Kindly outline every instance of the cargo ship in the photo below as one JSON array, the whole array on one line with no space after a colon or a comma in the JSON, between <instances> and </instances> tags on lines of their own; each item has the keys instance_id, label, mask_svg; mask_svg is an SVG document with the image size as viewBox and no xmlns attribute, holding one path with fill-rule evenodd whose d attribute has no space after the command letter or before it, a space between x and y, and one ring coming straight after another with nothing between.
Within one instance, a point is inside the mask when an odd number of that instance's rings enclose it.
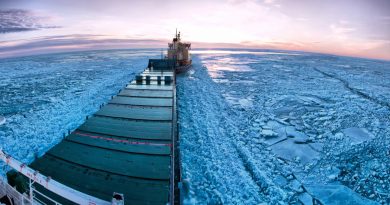
<instances>
[{"instance_id":1,"label":"cargo ship","mask_svg":"<svg viewBox=\"0 0 390 205\"><path fill-rule=\"evenodd\" d=\"M91 116L86 117L85 122L75 130L68 133L61 142L50 149L43 156L39 156L30 164L24 164L5 152L0 148L0 160L7 170L7 179L0 177L0 204L13 205L43 204L122 205L128 204L163 205L169 204L174 205L181 203L180 191L181 173L180 153L177 126L176 99L176 73L185 72L191 65L189 52L190 44L180 42L180 32L169 46L168 56L157 59L150 59L145 70L137 75L108 102L100 106L100 110Z\"/></svg>"},{"instance_id":2,"label":"cargo ship","mask_svg":"<svg viewBox=\"0 0 390 205\"><path fill-rule=\"evenodd\" d=\"M178 34L176 29L176 34L171 43L168 44L168 49L166 59L175 61L176 65L175 66L176 73L182 73L187 71L191 66L192 62L190 53L191 47L191 43L186 43L181 41L181 36L180 31Z\"/></svg>"}]
</instances>

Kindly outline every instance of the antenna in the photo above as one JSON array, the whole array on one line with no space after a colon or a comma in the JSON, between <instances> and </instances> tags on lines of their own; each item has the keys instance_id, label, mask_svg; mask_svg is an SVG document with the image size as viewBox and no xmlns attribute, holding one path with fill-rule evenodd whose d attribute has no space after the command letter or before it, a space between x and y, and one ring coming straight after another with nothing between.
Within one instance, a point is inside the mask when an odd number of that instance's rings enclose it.
<instances>
[{"instance_id":1,"label":"antenna","mask_svg":"<svg viewBox=\"0 0 390 205\"><path fill-rule=\"evenodd\" d=\"M177 27L176 29L176 35L175 35L177 39Z\"/></svg>"}]
</instances>

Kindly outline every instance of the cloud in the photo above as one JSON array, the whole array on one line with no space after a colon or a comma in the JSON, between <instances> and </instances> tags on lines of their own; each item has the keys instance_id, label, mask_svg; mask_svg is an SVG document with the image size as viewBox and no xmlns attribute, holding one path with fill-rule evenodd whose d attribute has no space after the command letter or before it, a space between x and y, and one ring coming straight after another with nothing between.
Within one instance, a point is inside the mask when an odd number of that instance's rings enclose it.
<instances>
[{"instance_id":1,"label":"cloud","mask_svg":"<svg viewBox=\"0 0 390 205\"><path fill-rule=\"evenodd\" d=\"M58 28L55 26L45 25L43 22L46 17L38 16L33 12L28 10L18 9L10 9L6 10L0 10L0 33L4 33L19 32L36 30L48 28Z\"/></svg>"},{"instance_id":2,"label":"cloud","mask_svg":"<svg viewBox=\"0 0 390 205\"><path fill-rule=\"evenodd\" d=\"M5 41L0 41L0 58L14 57L21 56L63 52L90 50L120 49L133 48L161 48L166 46L166 40L150 39L145 39L113 38L112 36L98 35L93 35L76 34L72 35L64 35L41 37L27 40Z\"/></svg>"},{"instance_id":3,"label":"cloud","mask_svg":"<svg viewBox=\"0 0 390 205\"><path fill-rule=\"evenodd\" d=\"M356 38L356 35L361 34L355 31L357 31L357 28L352 26L348 21L342 20L340 20L336 23L334 23L328 26L331 32L331 35L329 35L330 39L334 39L335 40L344 42L346 40L351 41L351 38Z\"/></svg>"},{"instance_id":4,"label":"cloud","mask_svg":"<svg viewBox=\"0 0 390 205\"><path fill-rule=\"evenodd\" d=\"M276 1L274 0L264 0L264 3L268 4L272 4Z\"/></svg>"},{"instance_id":5,"label":"cloud","mask_svg":"<svg viewBox=\"0 0 390 205\"><path fill-rule=\"evenodd\" d=\"M335 34L338 35L347 34L352 32L356 30L356 28L352 27L349 22L344 20L340 20L339 22L335 24L331 24L330 27L331 31Z\"/></svg>"}]
</instances>

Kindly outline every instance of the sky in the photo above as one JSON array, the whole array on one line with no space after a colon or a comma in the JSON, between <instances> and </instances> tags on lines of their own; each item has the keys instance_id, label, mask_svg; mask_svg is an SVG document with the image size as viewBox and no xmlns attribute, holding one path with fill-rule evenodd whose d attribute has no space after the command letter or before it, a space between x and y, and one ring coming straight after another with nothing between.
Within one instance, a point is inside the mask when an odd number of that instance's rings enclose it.
<instances>
[{"instance_id":1,"label":"sky","mask_svg":"<svg viewBox=\"0 0 390 205\"><path fill-rule=\"evenodd\" d=\"M207 0L127 0L0 0L0 58L44 53L82 50L166 47L173 36L177 27L181 31L183 39L192 43L192 48L247 48L297 50L390 60L390 0Z\"/></svg>"}]
</instances>

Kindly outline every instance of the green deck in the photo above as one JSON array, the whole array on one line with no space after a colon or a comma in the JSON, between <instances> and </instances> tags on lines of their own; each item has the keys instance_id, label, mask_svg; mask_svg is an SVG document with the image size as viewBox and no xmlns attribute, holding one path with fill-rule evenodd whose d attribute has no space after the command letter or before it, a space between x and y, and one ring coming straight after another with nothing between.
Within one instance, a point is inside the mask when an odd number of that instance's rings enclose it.
<instances>
[{"instance_id":1,"label":"green deck","mask_svg":"<svg viewBox=\"0 0 390 205\"><path fill-rule=\"evenodd\" d=\"M149 98L135 97L117 96L111 100L110 103L113 104L132 105L151 106L159 106L172 107L172 99L168 98Z\"/></svg>"},{"instance_id":2,"label":"green deck","mask_svg":"<svg viewBox=\"0 0 390 205\"><path fill-rule=\"evenodd\" d=\"M174 122L172 113L174 108L173 103L174 85L137 85L131 82L129 85L91 117L76 130L69 135L61 142L31 164L32 168L72 188L110 202L113 192L124 194L126 204L167 204L169 199L171 168L172 127ZM70 202L51 193L47 193L63 203L70 204ZM151 73L147 71L142 75L159 76L161 72ZM164 75L173 76L173 72L164 72Z\"/></svg>"},{"instance_id":3,"label":"green deck","mask_svg":"<svg viewBox=\"0 0 390 205\"><path fill-rule=\"evenodd\" d=\"M163 122L143 121L139 121L122 119L110 118L97 116L87 120L84 124L79 127L80 130L95 133L106 134L111 135L131 138L146 139L151 139L170 140L172 122Z\"/></svg>"},{"instance_id":4,"label":"green deck","mask_svg":"<svg viewBox=\"0 0 390 205\"><path fill-rule=\"evenodd\" d=\"M95 115L116 118L131 119L146 120L150 120L171 121L172 119L172 107L165 107L139 106L117 105L108 104L98 111Z\"/></svg>"},{"instance_id":5,"label":"green deck","mask_svg":"<svg viewBox=\"0 0 390 205\"><path fill-rule=\"evenodd\" d=\"M129 89L127 88L123 90L117 95L121 96L134 97L154 98L169 98L171 99L173 95L173 92L170 90L163 90L147 89L143 90L139 89ZM162 84L161 86L163 86Z\"/></svg>"}]
</instances>

